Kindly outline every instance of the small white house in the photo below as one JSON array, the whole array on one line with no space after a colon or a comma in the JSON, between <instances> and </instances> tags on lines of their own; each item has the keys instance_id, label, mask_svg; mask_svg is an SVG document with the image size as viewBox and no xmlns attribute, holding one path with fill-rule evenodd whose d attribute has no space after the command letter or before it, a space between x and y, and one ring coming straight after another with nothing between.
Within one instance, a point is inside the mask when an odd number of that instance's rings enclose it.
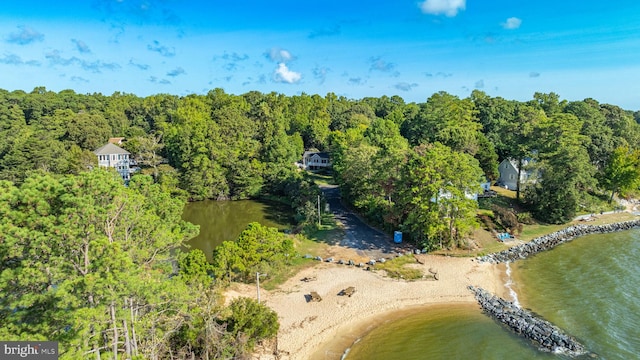
<instances>
[{"instance_id":1,"label":"small white house","mask_svg":"<svg viewBox=\"0 0 640 360\"><path fill-rule=\"evenodd\" d=\"M517 190L518 167L518 163L516 160L504 159L499 165L499 170L500 176L498 180L498 184L505 187L510 190ZM527 182L531 175L529 171L523 169L520 173L520 183L521 185ZM527 160L523 160L521 165L525 166L530 162Z\"/></svg>"},{"instance_id":2,"label":"small white house","mask_svg":"<svg viewBox=\"0 0 640 360\"><path fill-rule=\"evenodd\" d=\"M491 183L491 182L485 179L485 181L480 184L482 189L484 192L489 191L490 191Z\"/></svg>"},{"instance_id":3,"label":"small white house","mask_svg":"<svg viewBox=\"0 0 640 360\"><path fill-rule=\"evenodd\" d=\"M122 177L124 181L130 180L131 176L137 169L132 167L133 163L131 156L129 152L112 143L107 143L107 144L94 151L94 153L98 158L98 165L101 167L108 167L115 168Z\"/></svg>"},{"instance_id":4,"label":"small white house","mask_svg":"<svg viewBox=\"0 0 640 360\"><path fill-rule=\"evenodd\" d=\"M327 152L309 151L305 151L303 155L303 168L307 170L319 170L329 168L332 166L329 155Z\"/></svg>"}]
</instances>

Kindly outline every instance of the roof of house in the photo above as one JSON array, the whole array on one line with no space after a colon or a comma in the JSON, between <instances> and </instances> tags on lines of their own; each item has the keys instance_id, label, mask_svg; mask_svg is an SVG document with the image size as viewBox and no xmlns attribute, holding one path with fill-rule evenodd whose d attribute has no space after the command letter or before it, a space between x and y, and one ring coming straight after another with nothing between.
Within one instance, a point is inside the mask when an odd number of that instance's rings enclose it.
<instances>
[{"instance_id":1,"label":"roof of house","mask_svg":"<svg viewBox=\"0 0 640 360\"><path fill-rule=\"evenodd\" d=\"M327 152L308 151L305 151L303 155L303 157L309 157L314 155L318 155L321 158L329 159L330 157L329 153Z\"/></svg>"},{"instance_id":2,"label":"roof of house","mask_svg":"<svg viewBox=\"0 0 640 360\"><path fill-rule=\"evenodd\" d=\"M124 140L126 138L122 137L111 137L113 138L109 138L108 142L110 143L117 144L121 144Z\"/></svg>"},{"instance_id":3,"label":"roof of house","mask_svg":"<svg viewBox=\"0 0 640 360\"><path fill-rule=\"evenodd\" d=\"M130 154L129 152L112 143L107 143L107 144L101 147L94 151L94 154L99 155L121 154Z\"/></svg>"},{"instance_id":4,"label":"roof of house","mask_svg":"<svg viewBox=\"0 0 640 360\"><path fill-rule=\"evenodd\" d=\"M518 169L518 161L513 159L506 159L502 161L501 164L506 162L510 164L517 173ZM522 163L523 167L526 167L532 160L528 158L524 158L526 159L522 159ZM523 171L526 171L524 168Z\"/></svg>"}]
</instances>

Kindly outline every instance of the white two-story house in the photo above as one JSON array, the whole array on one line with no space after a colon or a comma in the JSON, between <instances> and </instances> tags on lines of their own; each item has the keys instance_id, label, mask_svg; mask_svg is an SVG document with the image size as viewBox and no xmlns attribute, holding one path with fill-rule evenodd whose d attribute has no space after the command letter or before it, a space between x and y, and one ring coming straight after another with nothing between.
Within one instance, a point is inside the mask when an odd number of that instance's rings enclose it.
<instances>
[{"instance_id":1,"label":"white two-story house","mask_svg":"<svg viewBox=\"0 0 640 360\"><path fill-rule=\"evenodd\" d=\"M500 176L498 180L498 184L510 190L516 190L518 186L518 163L516 160L506 159L499 164L499 170ZM521 161L523 168L520 172L520 185L522 189L527 183L534 181L534 171L524 168L531 163L531 159L524 159Z\"/></svg>"},{"instance_id":2,"label":"white two-story house","mask_svg":"<svg viewBox=\"0 0 640 360\"><path fill-rule=\"evenodd\" d=\"M136 169L132 167L132 161L131 154L127 151L112 143L107 143L107 144L94 151L94 153L98 158L98 165L101 167L108 167L115 168L122 177L124 181L128 181L133 173Z\"/></svg>"},{"instance_id":3,"label":"white two-story house","mask_svg":"<svg viewBox=\"0 0 640 360\"><path fill-rule=\"evenodd\" d=\"M327 152L309 151L305 151L303 155L303 168L307 170L318 170L330 168L332 164L331 163L329 155Z\"/></svg>"}]
</instances>

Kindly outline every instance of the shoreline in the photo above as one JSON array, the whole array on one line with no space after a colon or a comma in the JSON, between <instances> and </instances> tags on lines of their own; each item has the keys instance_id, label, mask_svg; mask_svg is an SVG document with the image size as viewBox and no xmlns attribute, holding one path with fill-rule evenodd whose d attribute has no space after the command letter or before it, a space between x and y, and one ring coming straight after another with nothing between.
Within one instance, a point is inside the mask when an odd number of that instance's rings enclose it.
<instances>
[{"instance_id":1,"label":"shoreline","mask_svg":"<svg viewBox=\"0 0 640 360\"><path fill-rule=\"evenodd\" d=\"M414 305L401 309L393 310L378 314L374 317L363 319L356 324L353 324L342 329L336 329L337 336L325 343L320 345L308 358L312 360L331 359L340 359L358 342L379 326L383 326L388 323L408 317L413 314L421 312L427 312L438 308L438 310L455 307L455 308L464 307L470 308L482 313L482 309L477 302L473 303L465 301L460 302L442 303L432 303L420 305Z\"/></svg>"},{"instance_id":2,"label":"shoreline","mask_svg":"<svg viewBox=\"0 0 640 360\"><path fill-rule=\"evenodd\" d=\"M261 300L278 314L280 325L277 341L278 358L291 360L304 359L341 359L344 351L374 328L380 325L416 311L423 311L435 306L473 306L481 310L472 292L467 289L469 285L480 286L496 294L507 296L509 291L505 286L505 266L501 264L478 263L474 258L459 258L431 255L423 255L424 264L412 264L427 275L429 268L437 269L440 280L426 279L415 281L401 281L385 277L383 271L369 271L344 265L321 263L301 271L276 289L271 291L261 290ZM226 292L227 299L239 296L256 297L256 287L249 285L240 285ZM257 359L275 359L274 349L264 350ZM341 290L351 286L357 289L351 297L337 295ZM313 290L323 298L318 302L309 302L309 295ZM317 279L309 282L300 281L304 277Z\"/></svg>"}]
</instances>

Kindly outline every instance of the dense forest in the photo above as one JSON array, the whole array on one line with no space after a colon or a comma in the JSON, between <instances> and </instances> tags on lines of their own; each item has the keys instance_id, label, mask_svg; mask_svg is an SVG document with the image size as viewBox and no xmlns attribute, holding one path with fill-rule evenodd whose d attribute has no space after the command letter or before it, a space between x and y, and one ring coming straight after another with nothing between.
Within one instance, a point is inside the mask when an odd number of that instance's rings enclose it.
<instances>
[{"instance_id":1,"label":"dense forest","mask_svg":"<svg viewBox=\"0 0 640 360\"><path fill-rule=\"evenodd\" d=\"M427 248L455 245L475 226L475 203L463 195L477 192L480 181L498 179L498 162L509 158L536 177L518 187L518 195L532 217L548 223L563 223L574 217L577 211L595 211L592 197L637 189L640 140L640 111L632 112L591 99L569 102L552 93L536 93L530 101L522 102L493 97L477 90L464 100L444 92L435 93L423 103L406 103L398 96L354 100L332 94L288 96L255 92L232 96L217 88L204 95L179 96L160 94L142 98L131 94L77 94L70 89L56 93L38 87L29 93L0 91L0 178L20 185L34 170L58 174L77 174L97 165L93 151L114 135L128 138L124 145L155 182L175 192L185 192L190 200L215 199L242 199L263 196L279 198L290 203L299 223L314 224L317 189L294 165L306 148L329 152L344 199L373 222L387 230L400 229Z\"/></svg>"},{"instance_id":2,"label":"dense forest","mask_svg":"<svg viewBox=\"0 0 640 360\"><path fill-rule=\"evenodd\" d=\"M526 211L512 216L533 218L550 223L564 223L577 213L595 211L597 202L638 190L640 183L640 114L589 99L569 103L553 93L537 93L527 102L508 100L476 91L464 99L440 91L421 103L406 103L399 96L351 100L334 94L289 96L252 92L233 96L218 88L205 95L178 96L162 94L142 98L131 94L77 94L70 90L55 93L39 87L30 93L0 91L0 292L0 338L11 340L60 340L64 359L125 355L129 358L241 358L251 352L256 342L273 337L278 331L277 314L252 299L241 298L228 305L221 304L220 289L231 281L252 281L254 274L284 267L296 256L290 236L251 223L235 242L226 242L215 250L211 265L200 251L180 252L185 241L197 234L197 228L180 218L186 200L268 197L289 203L301 227L316 224L315 202L320 192L312 180L295 166L306 148L330 152L335 181L341 186L343 200L384 230L402 229L410 240L427 249L461 246L477 223L478 202L467 196L479 192L481 181L497 181L499 162L508 158L536 176L518 186L517 193ZM115 136L126 137L125 146L143 170L125 186L117 172L99 168L93 151ZM497 209L496 217L509 217Z\"/></svg>"}]
</instances>

